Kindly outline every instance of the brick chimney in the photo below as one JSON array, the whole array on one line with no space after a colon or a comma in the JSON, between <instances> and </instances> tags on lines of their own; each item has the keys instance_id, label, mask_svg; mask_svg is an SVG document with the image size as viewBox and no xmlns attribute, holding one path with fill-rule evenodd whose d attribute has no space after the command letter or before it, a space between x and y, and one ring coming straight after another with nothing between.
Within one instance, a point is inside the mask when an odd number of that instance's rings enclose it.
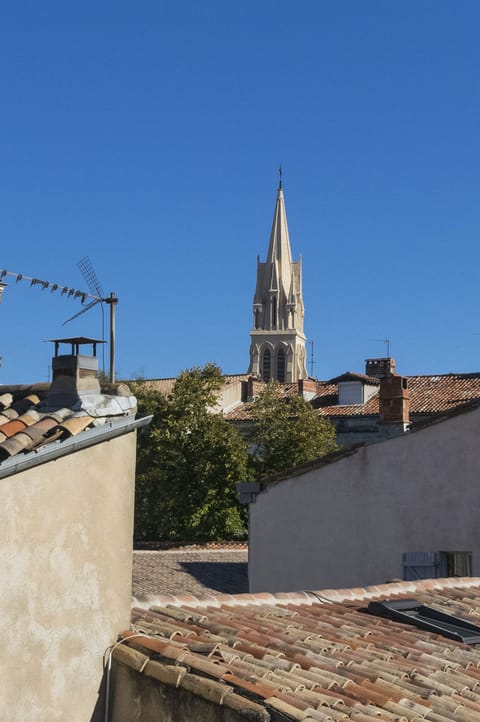
<instances>
[{"instance_id":1,"label":"brick chimney","mask_svg":"<svg viewBox=\"0 0 480 722\"><path fill-rule=\"evenodd\" d=\"M390 375L395 374L395 370L396 366L395 361L392 357L384 357L386 358L367 359L366 361L365 374L380 379Z\"/></svg>"},{"instance_id":2,"label":"brick chimney","mask_svg":"<svg viewBox=\"0 0 480 722\"><path fill-rule=\"evenodd\" d=\"M247 384L247 401L251 402L260 392L264 386L264 382L253 376L249 376Z\"/></svg>"},{"instance_id":3,"label":"brick chimney","mask_svg":"<svg viewBox=\"0 0 480 722\"><path fill-rule=\"evenodd\" d=\"M317 381L311 378L306 378L298 381L298 395L302 396L306 399L309 400L315 397L318 391L317 386Z\"/></svg>"},{"instance_id":4,"label":"brick chimney","mask_svg":"<svg viewBox=\"0 0 480 722\"><path fill-rule=\"evenodd\" d=\"M379 410L385 424L395 424L402 425L404 431L409 423L409 397L408 382L407 378L397 374L392 374L381 378L379 397Z\"/></svg>"}]
</instances>

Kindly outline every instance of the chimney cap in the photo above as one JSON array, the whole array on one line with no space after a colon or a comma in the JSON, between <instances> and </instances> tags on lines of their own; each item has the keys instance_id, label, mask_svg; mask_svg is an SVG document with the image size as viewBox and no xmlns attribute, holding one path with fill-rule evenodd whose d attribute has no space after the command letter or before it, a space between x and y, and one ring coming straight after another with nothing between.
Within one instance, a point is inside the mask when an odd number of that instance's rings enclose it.
<instances>
[{"instance_id":1,"label":"chimney cap","mask_svg":"<svg viewBox=\"0 0 480 722\"><path fill-rule=\"evenodd\" d=\"M102 344L107 343L103 340L97 339L82 336L74 337L56 339L50 339L49 341L55 344L55 356L58 356L59 346L61 344L71 344L71 355L79 355L79 347L85 345L92 344L93 350L93 356L96 356L96 348L97 344Z\"/></svg>"}]
</instances>

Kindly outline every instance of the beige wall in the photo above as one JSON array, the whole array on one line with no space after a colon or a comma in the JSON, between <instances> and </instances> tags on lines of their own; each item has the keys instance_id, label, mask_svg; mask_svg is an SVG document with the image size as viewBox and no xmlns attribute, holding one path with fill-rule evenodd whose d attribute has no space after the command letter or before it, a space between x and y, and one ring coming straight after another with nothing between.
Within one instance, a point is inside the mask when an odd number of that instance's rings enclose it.
<instances>
[{"instance_id":1,"label":"beige wall","mask_svg":"<svg viewBox=\"0 0 480 722\"><path fill-rule=\"evenodd\" d=\"M135 459L135 432L99 444L1 480L0 533L0 604L2 627L0 652L2 675L0 686L0 721L88 722L94 710L102 674L102 656L105 648L114 642L119 631L128 627L130 606Z\"/></svg>"},{"instance_id":2,"label":"beige wall","mask_svg":"<svg viewBox=\"0 0 480 722\"><path fill-rule=\"evenodd\" d=\"M412 551L473 551L473 575L480 575L480 533L478 529L480 510L480 408L418 431L362 448L340 460L269 486L250 506L249 563L250 591L283 591L361 586L384 582L403 575L402 553Z\"/></svg>"}]
</instances>

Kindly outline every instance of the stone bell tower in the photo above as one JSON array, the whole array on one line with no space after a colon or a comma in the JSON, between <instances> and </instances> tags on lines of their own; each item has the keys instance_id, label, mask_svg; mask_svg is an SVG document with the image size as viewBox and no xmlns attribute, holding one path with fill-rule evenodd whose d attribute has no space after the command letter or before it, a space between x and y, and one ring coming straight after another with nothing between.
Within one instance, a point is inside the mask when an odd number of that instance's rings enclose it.
<instances>
[{"instance_id":1,"label":"stone bell tower","mask_svg":"<svg viewBox=\"0 0 480 722\"><path fill-rule=\"evenodd\" d=\"M280 178L266 262L262 262L257 258L257 281L253 304L253 328L251 332L250 360L249 373L255 375L264 381L294 382L307 377L306 364L306 338L304 334L304 310L302 290L301 256L299 262L293 262L291 251L280 170Z\"/></svg>"}]
</instances>

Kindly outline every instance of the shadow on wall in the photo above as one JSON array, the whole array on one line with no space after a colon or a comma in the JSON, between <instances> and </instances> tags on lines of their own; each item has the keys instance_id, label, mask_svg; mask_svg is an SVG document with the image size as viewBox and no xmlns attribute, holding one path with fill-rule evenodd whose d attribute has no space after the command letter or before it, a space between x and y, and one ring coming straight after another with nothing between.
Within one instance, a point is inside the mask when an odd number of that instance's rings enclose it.
<instances>
[{"instance_id":1,"label":"shadow on wall","mask_svg":"<svg viewBox=\"0 0 480 722\"><path fill-rule=\"evenodd\" d=\"M100 683L98 691L98 697L96 705L89 722L105 722L105 711L106 695L107 677L105 669L104 671Z\"/></svg>"},{"instance_id":2,"label":"shadow on wall","mask_svg":"<svg viewBox=\"0 0 480 722\"><path fill-rule=\"evenodd\" d=\"M185 572L194 578L202 585L210 589L220 593L233 594L244 593L248 592L248 564L243 562L181 562L180 565Z\"/></svg>"}]
</instances>

